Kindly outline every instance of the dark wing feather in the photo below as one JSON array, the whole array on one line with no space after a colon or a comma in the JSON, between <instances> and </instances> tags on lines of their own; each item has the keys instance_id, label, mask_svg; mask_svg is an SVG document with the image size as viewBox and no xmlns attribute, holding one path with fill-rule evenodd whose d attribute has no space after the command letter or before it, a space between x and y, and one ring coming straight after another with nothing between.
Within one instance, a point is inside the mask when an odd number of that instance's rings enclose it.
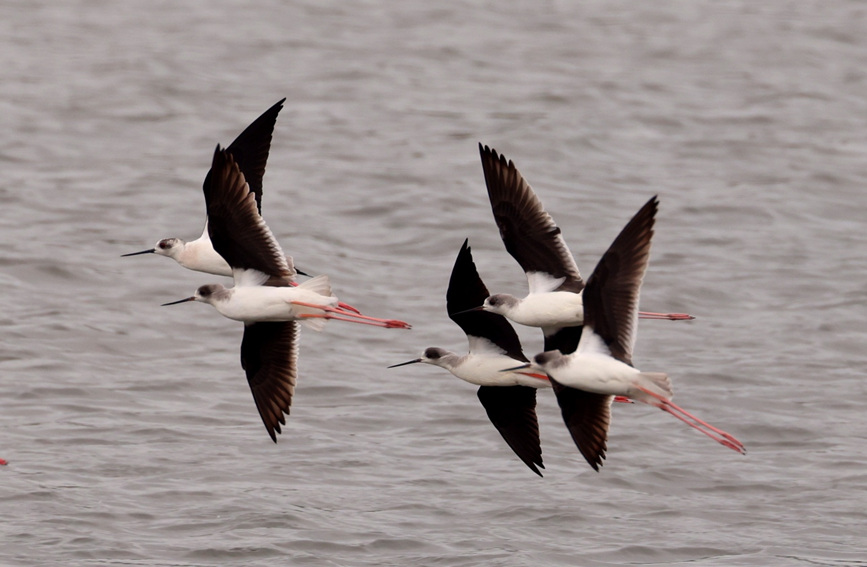
<instances>
[{"instance_id":1,"label":"dark wing feather","mask_svg":"<svg viewBox=\"0 0 867 567\"><path fill-rule=\"evenodd\" d=\"M581 337L583 326L575 326L573 327L567 327L556 329L542 329L545 333L544 340L544 352L558 350L564 355L571 354L576 350Z\"/></svg>"},{"instance_id":2,"label":"dark wing feather","mask_svg":"<svg viewBox=\"0 0 867 567\"><path fill-rule=\"evenodd\" d=\"M249 185L249 190L254 193L256 201L257 211L261 212L262 183L269 154L273 131L277 117L286 99L284 98L272 106L254 121L228 146L227 150L234 158ZM207 192L212 174L209 170L204 183L204 190Z\"/></svg>"},{"instance_id":3,"label":"dark wing feather","mask_svg":"<svg viewBox=\"0 0 867 567\"><path fill-rule=\"evenodd\" d=\"M481 306L490 294L479 275L473 260L468 241L466 239L456 259L452 272L446 296L448 316L469 336L486 338L502 349L507 354L517 360L526 361L518 336L509 322L500 315L485 311L460 312Z\"/></svg>"},{"instance_id":4,"label":"dark wing feather","mask_svg":"<svg viewBox=\"0 0 867 567\"><path fill-rule=\"evenodd\" d=\"M284 254L276 240L259 213L253 195L249 190L244 177L232 155L218 145L214 154L208 188L205 192L208 218L208 231L215 251L223 257L233 269L252 269L269 275L276 279L290 279L292 275Z\"/></svg>"},{"instance_id":5,"label":"dark wing feather","mask_svg":"<svg viewBox=\"0 0 867 567\"><path fill-rule=\"evenodd\" d=\"M603 462L607 448L607 434L610 422L610 406L614 396L587 392L564 386L550 378L565 423L577 447L586 460L594 470L598 471Z\"/></svg>"},{"instance_id":6,"label":"dark wing feather","mask_svg":"<svg viewBox=\"0 0 867 567\"><path fill-rule=\"evenodd\" d=\"M658 207L658 199L654 196L639 211L624 228L603 256L588 281L583 295L584 309L584 323L603 339L611 351L613 357L627 364L632 364L632 355L637 319L640 288L648 264L655 217Z\"/></svg>"},{"instance_id":7,"label":"dark wing feather","mask_svg":"<svg viewBox=\"0 0 867 567\"><path fill-rule=\"evenodd\" d=\"M281 432L281 425L285 425L284 413L289 414L297 378L298 336L298 324L294 322L261 322L246 325L241 348L241 364L246 374L257 408L270 437L276 443L276 434Z\"/></svg>"},{"instance_id":8,"label":"dark wing feather","mask_svg":"<svg viewBox=\"0 0 867 567\"><path fill-rule=\"evenodd\" d=\"M478 391L478 396L489 418L512 450L535 473L542 476L538 468L543 468L539 430L536 412L536 389L524 386L481 386Z\"/></svg>"},{"instance_id":9,"label":"dark wing feather","mask_svg":"<svg viewBox=\"0 0 867 567\"><path fill-rule=\"evenodd\" d=\"M497 154L495 150L479 144L480 154L493 215L506 249L520 264L525 273L536 272L546 273L555 278L566 278L557 290L579 293L585 287L577 266L554 220L545 210L541 202L512 162Z\"/></svg>"}]
</instances>

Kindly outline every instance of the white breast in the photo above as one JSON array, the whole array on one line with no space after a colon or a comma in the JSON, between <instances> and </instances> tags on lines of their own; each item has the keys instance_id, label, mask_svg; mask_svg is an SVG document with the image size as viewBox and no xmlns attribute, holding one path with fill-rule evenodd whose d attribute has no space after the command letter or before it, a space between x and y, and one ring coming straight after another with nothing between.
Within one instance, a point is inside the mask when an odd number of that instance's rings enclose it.
<instances>
[{"instance_id":1,"label":"white breast","mask_svg":"<svg viewBox=\"0 0 867 567\"><path fill-rule=\"evenodd\" d=\"M577 352L568 356L568 362L555 368L548 368L549 374L561 384L589 392L628 396L639 373L636 369L607 355L596 353L590 353L584 354Z\"/></svg>"},{"instance_id":2,"label":"white breast","mask_svg":"<svg viewBox=\"0 0 867 567\"><path fill-rule=\"evenodd\" d=\"M228 264L214 249L210 239L205 239L199 238L199 239L186 243L183 250L178 256L177 260L184 268L211 274L232 277L232 270Z\"/></svg>"},{"instance_id":3,"label":"white breast","mask_svg":"<svg viewBox=\"0 0 867 567\"><path fill-rule=\"evenodd\" d=\"M460 363L453 368L448 368L455 376L470 383L482 386L506 386L521 385L539 388L551 387L549 381L531 377L517 372L502 372L502 370L518 366L522 363L506 355L488 354L471 354L461 358Z\"/></svg>"},{"instance_id":4,"label":"white breast","mask_svg":"<svg viewBox=\"0 0 867 567\"><path fill-rule=\"evenodd\" d=\"M584 315L582 296L573 292L557 291L559 292L538 293L530 294L522 300L508 316L511 320L524 325L536 327L556 327L575 326L583 323Z\"/></svg>"},{"instance_id":5,"label":"white breast","mask_svg":"<svg viewBox=\"0 0 867 567\"><path fill-rule=\"evenodd\" d=\"M296 301L331 307L336 302L336 298L323 296L303 289L292 287L246 286L238 286L231 289L231 294L227 300L215 302L214 306L222 315L235 320L247 322L278 321L291 321L298 320L303 313L322 314L322 310L295 305L291 302Z\"/></svg>"}]
</instances>

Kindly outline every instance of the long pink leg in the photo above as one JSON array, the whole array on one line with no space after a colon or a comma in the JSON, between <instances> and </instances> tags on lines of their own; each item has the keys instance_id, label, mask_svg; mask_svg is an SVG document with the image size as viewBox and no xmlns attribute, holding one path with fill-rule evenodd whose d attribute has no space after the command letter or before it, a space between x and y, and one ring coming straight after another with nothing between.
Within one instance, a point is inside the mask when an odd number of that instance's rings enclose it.
<instances>
[{"instance_id":1,"label":"long pink leg","mask_svg":"<svg viewBox=\"0 0 867 567\"><path fill-rule=\"evenodd\" d=\"M638 311L639 318L646 319L671 320L692 320L696 318L690 314L682 313L661 313Z\"/></svg>"},{"instance_id":2,"label":"long pink leg","mask_svg":"<svg viewBox=\"0 0 867 567\"><path fill-rule=\"evenodd\" d=\"M370 321L353 318L343 317L329 313L325 313L321 314L301 314L299 318L322 318L330 320L337 320L380 327L389 328L389 325L385 322Z\"/></svg>"},{"instance_id":3,"label":"long pink leg","mask_svg":"<svg viewBox=\"0 0 867 567\"><path fill-rule=\"evenodd\" d=\"M7 461L1 458L0 459L0 465L7 465L8 463Z\"/></svg>"},{"instance_id":4,"label":"long pink leg","mask_svg":"<svg viewBox=\"0 0 867 567\"><path fill-rule=\"evenodd\" d=\"M344 310L352 312L360 315L362 313L358 309L348 304L342 302L338 302L338 307ZM289 283L293 286L299 286L298 282L293 281Z\"/></svg>"},{"instance_id":5,"label":"long pink leg","mask_svg":"<svg viewBox=\"0 0 867 567\"><path fill-rule=\"evenodd\" d=\"M747 453L741 442L733 438L731 435L724 432L719 436L712 431L707 430L697 423L679 414L668 405L664 403L660 408L692 427L723 445L742 454Z\"/></svg>"},{"instance_id":6,"label":"long pink leg","mask_svg":"<svg viewBox=\"0 0 867 567\"><path fill-rule=\"evenodd\" d=\"M344 316L340 317L335 316L329 317L334 319L360 323L365 322L366 324L388 328L399 328L410 329L411 325L403 321L391 319L382 319L345 311L328 306L324 306L296 301L291 301L292 304L309 307L331 313L335 313Z\"/></svg>"},{"instance_id":7,"label":"long pink leg","mask_svg":"<svg viewBox=\"0 0 867 567\"><path fill-rule=\"evenodd\" d=\"M343 302L338 302L338 307L346 311L348 311L354 313L358 315L361 315L361 311L356 308L350 305Z\"/></svg>"},{"instance_id":8,"label":"long pink leg","mask_svg":"<svg viewBox=\"0 0 867 567\"><path fill-rule=\"evenodd\" d=\"M667 412L723 445L743 454L746 453L745 447L740 441L730 434L720 429L713 426L672 402L657 394L642 387L637 388L660 401L659 408Z\"/></svg>"},{"instance_id":9,"label":"long pink leg","mask_svg":"<svg viewBox=\"0 0 867 567\"><path fill-rule=\"evenodd\" d=\"M649 390L639 387L641 390L659 400L665 407L660 408L674 415L673 411L680 412L680 415L693 421L691 423L705 427L722 437L727 439L743 447L743 445L733 436L722 430L715 427L682 408L673 402Z\"/></svg>"}]
</instances>

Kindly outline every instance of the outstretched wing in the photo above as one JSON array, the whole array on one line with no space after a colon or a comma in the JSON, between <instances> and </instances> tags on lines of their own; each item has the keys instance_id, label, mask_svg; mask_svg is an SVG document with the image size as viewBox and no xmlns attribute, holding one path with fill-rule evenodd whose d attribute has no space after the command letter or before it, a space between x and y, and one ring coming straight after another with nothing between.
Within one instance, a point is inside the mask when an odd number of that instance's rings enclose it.
<instances>
[{"instance_id":1,"label":"outstretched wing","mask_svg":"<svg viewBox=\"0 0 867 567\"><path fill-rule=\"evenodd\" d=\"M600 260L588 282L583 294L584 310L584 324L603 340L610 350L613 357L631 366L637 324L640 287L648 264L655 217L658 209L658 200L655 195L636 214L623 229Z\"/></svg>"},{"instance_id":2,"label":"outstretched wing","mask_svg":"<svg viewBox=\"0 0 867 567\"><path fill-rule=\"evenodd\" d=\"M543 468L539 430L536 412L536 388L523 386L481 386L478 391L478 396L489 418L512 450L535 473L542 476L538 468Z\"/></svg>"},{"instance_id":3,"label":"outstretched wing","mask_svg":"<svg viewBox=\"0 0 867 567\"><path fill-rule=\"evenodd\" d=\"M598 471L603 462L607 448L607 435L610 423L610 406L614 396L587 392L565 386L552 379L551 383L558 401L564 421L577 447L586 460L594 470Z\"/></svg>"},{"instance_id":4,"label":"outstretched wing","mask_svg":"<svg viewBox=\"0 0 867 567\"><path fill-rule=\"evenodd\" d=\"M298 323L294 322L262 322L245 325L244 335L241 347L241 364L246 373L256 406L270 437L276 444L276 434L281 433L281 425L285 425L284 414L289 415L297 379L298 338Z\"/></svg>"},{"instance_id":5,"label":"outstretched wing","mask_svg":"<svg viewBox=\"0 0 867 567\"><path fill-rule=\"evenodd\" d=\"M274 279L289 279L294 275L279 244L257 210L254 194L250 192L244 176L230 153L218 145L214 154L209 181L205 194L208 217L208 231L214 248L234 270L255 270Z\"/></svg>"},{"instance_id":6,"label":"outstretched wing","mask_svg":"<svg viewBox=\"0 0 867 567\"><path fill-rule=\"evenodd\" d=\"M481 306L490 294L479 275L473 260L468 240L465 240L453 267L446 296L449 317L458 324L467 336L487 339L511 357L521 361L527 360L523 353L519 338L510 323L501 315L481 310L467 311ZM473 341L469 341L472 349Z\"/></svg>"},{"instance_id":7,"label":"outstretched wing","mask_svg":"<svg viewBox=\"0 0 867 567\"><path fill-rule=\"evenodd\" d=\"M577 266L562 236L559 228L513 163L490 148L479 143L480 154L492 211L506 249L517 261L528 276L531 293L554 279L551 288L543 291L561 290L577 293L585 287Z\"/></svg>"},{"instance_id":8,"label":"outstretched wing","mask_svg":"<svg viewBox=\"0 0 867 567\"><path fill-rule=\"evenodd\" d=\"M228 146L227 150L234 158L249 185L249 190L255 195L257 210L261 213L261 206L263 179L271 144L273 131L277 117L286 99L284 98L267 110L253 122ZM206 193L212 174L210 170L205 178L204 187Z\"/></svg>"}]
</instances>

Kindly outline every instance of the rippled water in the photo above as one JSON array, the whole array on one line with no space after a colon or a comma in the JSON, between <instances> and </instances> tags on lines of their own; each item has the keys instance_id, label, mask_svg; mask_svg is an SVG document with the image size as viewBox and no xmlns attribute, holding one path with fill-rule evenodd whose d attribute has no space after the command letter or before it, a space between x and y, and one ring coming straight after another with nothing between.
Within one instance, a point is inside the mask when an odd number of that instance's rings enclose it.
<instances>
[{"instance_id":1,"label":"rippled water","mask_svg":"<svg viewBox=\"0 0 867 567\"><path fill-rule=\"evenodd\" d=\"M0 162L4 180L0 187L0 455L11 463L0 471L0 564L7 565L623 565L865 565L865 440L867 144L867 8L856 2L548 2L540 4L458 2L105 2L77 0L68 2L6 2L0 5ZM527 284L501 244L489 210L476 145L481 140L513 158L562 227L585 276L628 218L655 192L663 203L641 304L647 309L696 312L694 323L641 323L636 366L671 373L679 402L739 437L750 449L746 458L728 451L651 407L616 407L605 468L593 473L572 445L552 396L539 396L546 477L537 479L506 447L480 408L472 387L431 366L384 370L434 344L462 352L466 340L445 315L444 295L451 264L466 236L488 288L520 294ZM238 360L241 327L202 305L157 307L213 280L158 257L119 258L167 236L197 237L204 216L200 186L216 142L227 144L253 118L285 95L265 180L264 215L302 269L331 275L337 295L367 312L406 319L416 326L411 333L332 324L322 334L304 332L296 405L278 445L270 442L256 412ZM530 355L542 348L537 332L520 331Z\"/></svg>"}]
</instances>

